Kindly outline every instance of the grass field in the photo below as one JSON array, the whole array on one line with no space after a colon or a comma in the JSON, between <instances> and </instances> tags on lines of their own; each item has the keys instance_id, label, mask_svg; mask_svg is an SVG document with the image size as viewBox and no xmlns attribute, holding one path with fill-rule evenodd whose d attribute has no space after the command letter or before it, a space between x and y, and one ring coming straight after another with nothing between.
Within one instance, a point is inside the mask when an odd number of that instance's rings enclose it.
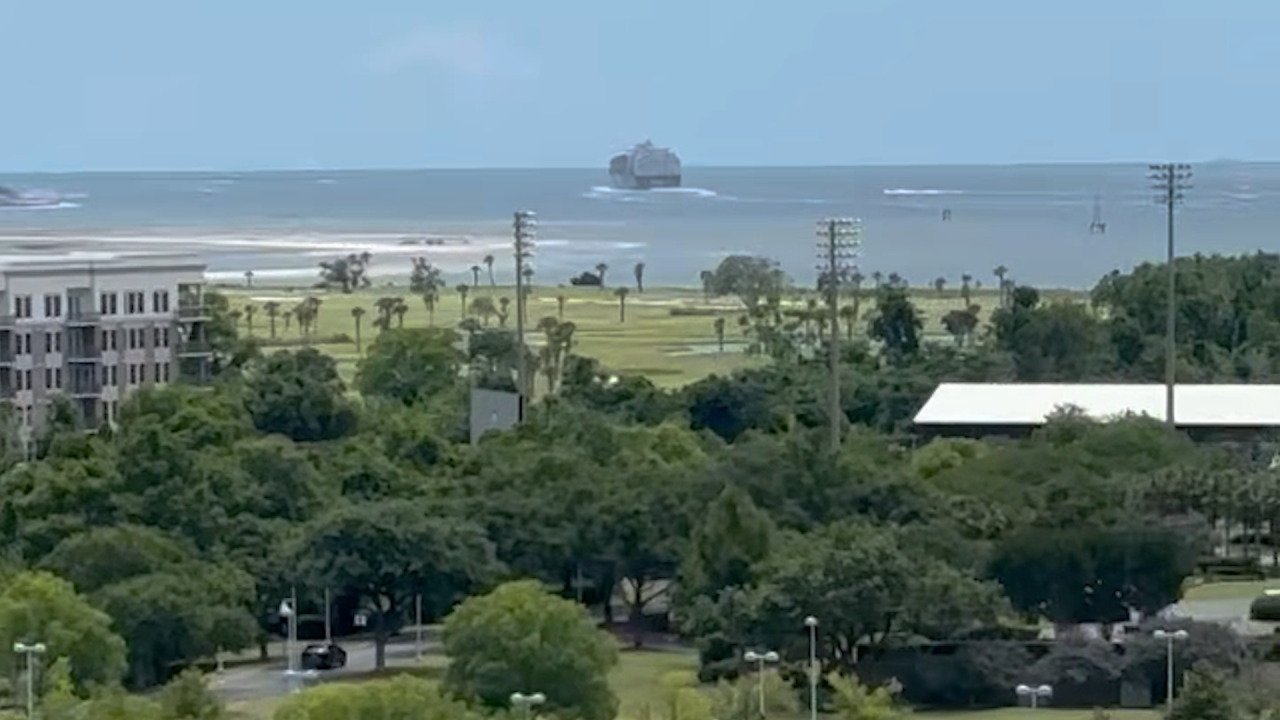
<instances>
[{"instance_id":1,"label":"grass field","mask_svg":"<svg viewBox=\"0 0 1280 720\"><path fill-rule=\"evenodd\" d=\"M1189 587L1184 594L1184 600L1193 601L1220 600L1253 599L1263 594L1267 589L1280 589L1280 580L1265 580L1263 581L1240 581L1208 583Z\"/></svg>"},{"instance_id":2,"label":"grass field","mask_svg":"<svg viewBox=\"0 0 1280 720\"><path fill-rule=\"evenodd\" d=\"M661 706L664 695L663 678L671 673L697 671L697 659L694 653L686 651L623 651L619 663L609 677L620 702L618 717L627 719L648 718L659 720L665 717ZM1093 711L1043 708L1033 711L1028 708L1002 708L992 710L931 712L925 711L913 713L924 718L945 720L1092 720ZM428 656L420 667L390 669L381 673L348 678L342 682L353 682L379 677L409 674L437 680L443 669L443 659L437 656ZM269 720L279 699L273 698L231 704L228 709L235 715L246 720ZM1117 710L1108 711L1113 720L1155 720L1160 714L1151 710ZM804 720L804 718L778 718L777 720Z\"/></svg>"},{"instance_id":3,"label":"grass field","mask_svg":"<svg viewBox=\"0 0 1280 720\"><path fill-rule=\"evenodd\" d=\"M558 313L558 295L565 298L563 319L577 325L575 352L598 359L613 372L645 375L660 386L680 386L714 373L726 373L758 361L743 355L745 336L737 321L743 312L737 300L727 298L708 300L694 289L650 288L642 294L633 291L626 300L626 320L621 319L619 301L611 288L534 288L528 313L530 324ZM263 307L274 301L284 314L309 295L321 299L317 326L313 332L316 347L336 358L345 379L353 377L359 356L354 340L356 327L352 312L357 306L366 310L361 330L365 346L375 333L371 326L378 297L401 297L409 308L403 319L406 327L426 326L431 318L423 303L402 287L381 287L347 295L306 289L221 287L240 316L240 332L268 341L269 321ZM923 317L926 337L950 342L941 323L942 316L965 305L957 290L915 289L912 296ZM464 316L460 294L452 289L443 292L434 312L435 325L454 327ZM478 297L514 298L513 287L480 285L468 292L468 305ZM276 338L296 344L302 341L297 324L280 317L276 322ZM985 290L972 293L971 301L981 307L980 316L984 321L998 301L995 292ZM726 318L725 349L721 354L715 330L716 317ZM860 302L860 324L864 323L875 303L865 299ZM1063 290L1049 296L1067 298L1080 296ZM530 327L530 344L538 342L538 334ZM793 302L802 307L808 298L796 298Z\"/></svg>"}]
</instances>

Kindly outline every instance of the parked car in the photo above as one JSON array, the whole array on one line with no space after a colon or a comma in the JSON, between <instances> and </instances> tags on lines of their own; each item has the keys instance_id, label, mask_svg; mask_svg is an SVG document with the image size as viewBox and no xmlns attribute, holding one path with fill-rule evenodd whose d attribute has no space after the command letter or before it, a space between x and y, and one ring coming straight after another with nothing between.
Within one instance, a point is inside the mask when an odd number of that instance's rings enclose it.
<instances>
[{"instance_id":1,"label":"parked car","mask_svg":"<svg viewBox=\"0 0 1280 720\"><path fill-rule=\"evenodd\" d=\"M347 659L347 653L339 646L335 644L314 644L304 647L301 657L302 670L331 670L345 667Z\"/></svg>"}]
</instances>

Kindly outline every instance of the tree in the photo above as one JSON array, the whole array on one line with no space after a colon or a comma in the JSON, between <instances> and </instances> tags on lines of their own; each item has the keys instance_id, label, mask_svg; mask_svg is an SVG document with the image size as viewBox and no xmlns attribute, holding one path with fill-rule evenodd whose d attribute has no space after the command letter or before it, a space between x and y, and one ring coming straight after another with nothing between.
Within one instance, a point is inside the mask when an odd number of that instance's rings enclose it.
<instances>
[{"instance_id":1,"label":"tree","mask_svg":"<svg viewBox=\"0 0 1280 720\"><path fill-rule=\"evenodd\" d=\"M15 642L44 643L49 661L66 658L76 690L82 692L95 685L114 685L124 676L126 643L112 631L111 617L95 608L66 581L46 572L22 572L7 579L0 594L0 636L5 648L12 648ZM21 657L13 653L2 653L0 657L0 668L10 677L18 676Z\"/></svg>"},{"instance_id":2,"label":"tree","mask_svg":"<svg viewBox=\"0 0 1280 720\"><path fill-rule=\"evenodd\" d=\"M495 259L492 254L488 254L483 257L483 262L487 270L491 287L496 287L496 281L494 275L494 267Z\"/></svg>"},{"instance_id":3,"label":"tree","mask_svg":"<svg viewBox=\"0 0 1280 720\"><path fill-rule=\"evenodd\" d=\"M428 509L407 500L385 500L343 505L318 518L303 531L296 553L298 577L314 587L342 588L358 596L362 606L371 616L375 642L375 664L378 669L385 668L386 646L399 616L414 603L415 596L421 597L425 618L433 618L448 610L453 603L487 584L499 571L491 543L480 526L455 518L429 515Z\"/></svg>"},{"instance_id":4,"label":"tree","mask_svg":"<svg viewBox=\"0 0 1280 720\"><path fill-rule=\"evenodd\" d=\"M825 679L834 691L833 703L840 720L893 720L904 715L904 710L898 706L894 688L888 685L872 688L862 684L855 676L846 676L830 672Z\"/></svg>"},{"instance_id":5,"label":"tree","mask_svg":"<svg viewBox=\"0 0 1280 720\"><path fill-rule=\"evenodd\" d=\"M243 316L245 320L247 334L252 336L254 332L254 325L253 323L257 308L253 303L247 303L243 309Z\"/></svg>"},{"instance_id":6,"label":"tree","mask_svg":"<svg viewBox=\"0 0 1280 720\"><path fill-rule=\"evenodd\" d=\"M953 337L957 346L962 347L972 338L979 325L979 307L975 305L962 310L952 310L942 317L943 328Z\"/></svg>"},{"instance_id":7,"label":"tree","mask_svg":"<svg viewBox=\"0 0 1280 720\"><path fill-rule=\"evenodd\" d=\"M637 262L634 266L633 270L636 284L636 290L639 294L644 292L644 276L646 265L644 262Z\"/></svg>"},{"instance_id":8,"label":"tree","mask_svg":"<svg viewBox=\"0 0 1280 720\"><path fill-rule=\"evenodd\" d=\"M1238 716L1224 677L1211 669L1202 667L1189 671L1182 691L1175 699L1173 706L1167 716L1168 720L1235 720Z\"/></svg>"},{"instance_id":9,"label":"tree","mask_svg":"<svg viewBox=\"0 0 1280 720\"><path fill-rule=\"evenodd\" d=\"M306 348L296 351L278 351L252 366L246 378L246 405L258 430L265 433L279 433L299 442L330 440L353 432L357 422L357 409L346 396L346 387L339 375L333 358L312 348Z\"/></svg>"},{"instance_id":10,"label":"tree","mask_svg":"<svg viewBox=\"0 0 1280 720\"><path fill-rule=\"evenodd\" d=\"M409 675L400 675L387 679L379 679L358 683L321 684L283 698L273 713L273 720L383 720L387 718L414 718L418 720L482 720L483 716L471 710L464 704L443 695L435 683Z\"/></svg>"},{"instance_id":11,"label":"tree","mask_svg":"<svg viewBox=\"0 0 1280 720\"><path fill-rule=\"evenodd\" d=\"M460 309L462 318L466 318L468 306L467 302L470 286L464 283L461 283L455 288L460 297Z\"/></svg>"},{"instance_id":12,"label":"tree","mask_svg":"<svg viewBox=\"0 0 1280 720\"><path fill-rule=\"evenodd\" d=\"M472 287L478 287L479 279L479 275L481 271L481 267L478 265L472 265L470 269L473 277Z\"/></svg>"},{"instance_id":13,"label":"tree","mask_svg":"<svg viewBox=\"0 0 1280 720\"><path fill-rule=\"evenodd\" d=\"M609 269L606 263L601 262L596 264L595 268L597 278L598 276L600 287L604 288L606 274Z\"/></svg>"},{"instance_id":14,"label":"tree","mask_svg":"<svg viewBox=\"0 0 1280 720\"><path fill-rule=\"evenodd\" d=\"M351 315L354 321L356 350L358 355L362 353L362 337L361 335L362 321L367 312L365 308L361 306L354 306L351 310Z\"/></svg>"},{"instance_id":15,"label":"tree","mask_svg":"<svg viewBox=\"0 0 1280 720\"><path fill-rule=\"evenodd\" d=\"M619 323L625 323L626 315L626 300L631 289L625 286L621 286L615 289L614 293L619 302Z\"/></svg>"},{"instance_id":16,"label":"tree","mask_svg":"<svg viewBox=\"0 0 1280 720\"><path fill-rule=\"evenodd\" d=\"M320 263L321 284L327 288L336 288L347 295L357 289L366 288L371 284L367 271L371 258L371 253L367 252L353 253Z\"/></svg>"},{"instance_id":17,"label":"tree","mask_svg":"<svg viewBox=\"0 0 1280 720\"><path fill-rule=\"evenodd\" d=\"M940 276L933 281L932 285L939 296L943 295L947 283L946 278Z\"/></svg>"},{"instance_id":18,"label":"tree","mask_svg":"<svg viewBox=\"0 0 1280 720\"><path fill-rule=\"evenodd\" d=\"M441 328L410 328L393 330L378 335L358 365L355 383L356 389L365 397L381 397L397 401L405 405L413 405L437 396L456 384L463 357L456 347L460 337L454 331Z\"/></svg>"},{"instance_id":19,"label":"tree","mask_svg":"<svg viewBox=\"0 0 1280 720\"><path fill-rule=\"evenodd\" d=\"M557 306L557 319L563 322L564 320L564 312L568 297L562 292L557 294L556 298Z\"/></svg>"},{"instance_id":20,"label":"tree","mask_svg":"<svg viewBox=\"0 0 1280 720\"><path fill-rule=\"evenodd\" d=\"M923 324L919 313L909 298L906 289L896 284L885 284L877 290L875 314L868 326L869 334L884 345L885 350L891 357L900 359L914 356L919 352L921 340L920 336Z\"/></svg>"},{"instance_id":21,"label":"tree","mask_svg":"<svg viewBox=\"0 0 1280 720\"><path fill-rule=\"evenodd\" d=\"M612 638L598 629L586 610L576 603L547 594L536 581L521 581L502 585L488 594L467 599L446 618L442 639L449 662L444 686L459 697L495 708L508 707L511 693L538 690L547 696L546 708L554 714L586 720L611 720L616 716L617 700L608 684L608 673L617 662L617 650Z\"/></svg>"},{"instance_id":22,"label":"tree","mask_svg":"<svg viewBox=\"0 0 1280 720\"><path fill-rule=\"evenodd\" d=\"M717 352L723 355L725 343L725 338L726 322L724 317L718 317L714 320L713 327L717 343Z\"/></svg>"},{"instance_id":23,"label":"tree","mask_svg":"<svg viewBox=\"0 0 1280 720\"><path fill-rule=\"evenodd\" d=\"M281 306L279 302L272 300L264 303L263 308L268 318L269 324L269 338L273 340L277 337L276 323L280 313Z\"/></svg>"},{"instance_id":24,"label":"tree","mask_svg":"<svg viewBox=\"0 0 1280 720\"><path fill-rule=\"evenodd\" d=\"M790 282L774 260L756 256L731 255L725 258L704 280L704 285L709 295L716 296L732 295L738 297L749 311L754 309L762 302L774 297L780 297Z\"/></svg>"}]
</instances>

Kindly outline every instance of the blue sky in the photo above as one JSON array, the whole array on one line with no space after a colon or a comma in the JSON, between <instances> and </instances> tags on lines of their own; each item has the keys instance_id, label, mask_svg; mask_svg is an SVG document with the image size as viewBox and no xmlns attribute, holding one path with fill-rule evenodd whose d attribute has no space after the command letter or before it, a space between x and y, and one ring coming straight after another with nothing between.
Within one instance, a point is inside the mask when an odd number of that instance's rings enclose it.
<instances>
[{"instance_id":1,"label":"blue sky","mask_svg":"<svg viewBox=\"0 0 1280 720\"><path fill-rule=\"evenodd\" d=\"M0 171L422 167L597 167L617 147L646 137L676 147L689 165L808 165L989 163L1174 159L1280 159L1277 123L1280 3L1270 0L1070 0L792 0L788 2L708 0L474 0L448 3L418 0L7 0L0 22Z\"/></svg>"}]
</instances>

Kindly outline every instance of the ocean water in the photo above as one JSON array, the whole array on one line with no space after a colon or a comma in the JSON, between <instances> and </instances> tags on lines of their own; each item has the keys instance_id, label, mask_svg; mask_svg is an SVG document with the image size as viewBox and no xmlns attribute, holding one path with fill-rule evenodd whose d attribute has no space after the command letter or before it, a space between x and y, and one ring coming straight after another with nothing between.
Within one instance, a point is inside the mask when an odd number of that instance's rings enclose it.
<instances>
[{"instance_id":1,"label":"ocean water","mask_svg":"<svg viewBox=\"0 0 1280 720\"><path fill-rule=\"evenodd\" d=\"M812 284L817 260L815 221L826 216L861 218L865 231L860 263L864 274L897 272L918 285L942 276L955 283L964 272L990 283L992 267L1004 264L1018 281L1057 287L1087 287L1106 271L1164 257L1164 217L1141 165L1064 165L1050 166L799 168L686 168L685 187L677 191L626 192L608 189L604 170L486 170L0 175L0 186L57 192L68 200L53 209L0 209L0 255L58 250L143 249L189 250L206 256L214 277L237 277L250 268L261 278L309 280L318 261L341 252L369 250L374 275L406 276L413 256L425 255L460 280L487 253L496 255L499 281L510 280L510 213L519 208L538 212L537 283L556 284L603 261L613 276L630 278L635 262L645 262L647 282L654 285L697 285L699 272L736 252L776 258L799 284ZM1178 253L1275 250L1280 228L1280 164L1219 163L1198 166L1178 217ZM1096 211L1107 224L1105 235L1088 232ZM445 240L443 247L413 246L427 236Z\"/></svg>"}]
</instances>

